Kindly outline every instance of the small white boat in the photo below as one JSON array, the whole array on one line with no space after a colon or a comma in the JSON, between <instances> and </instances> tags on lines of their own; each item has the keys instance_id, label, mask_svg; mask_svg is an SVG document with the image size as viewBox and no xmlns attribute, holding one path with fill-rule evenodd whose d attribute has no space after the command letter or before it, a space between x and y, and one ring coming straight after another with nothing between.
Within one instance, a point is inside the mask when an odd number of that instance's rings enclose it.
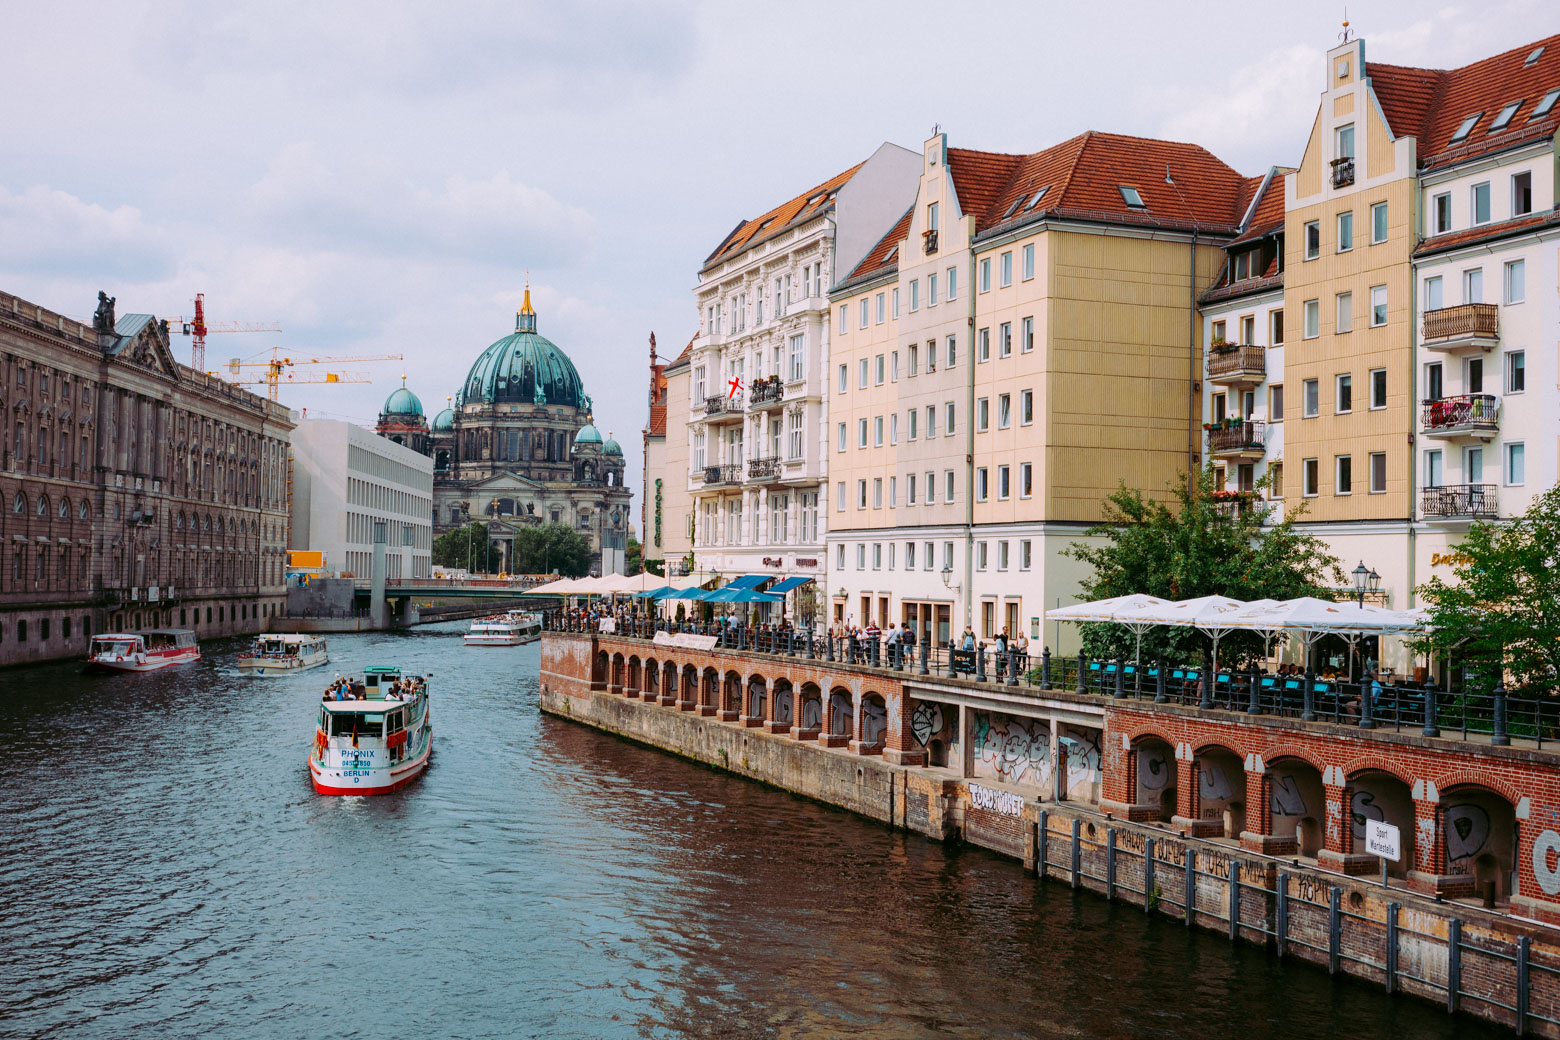
<instances>
[{"instance_id":1,"label":"small white boat","mask_svg":"<svg viewBox=\"0 0 1560 1040\"><path fill-rule=\"evenodd\" d=\"M88 663L90 667L114 671L145 672L200 660L201 654L193 631L186 629L156 629L135 633L106 633L93 637L89 652Z\"/></svg>"},{"instance_id":2,"label":"small white boat","mask_svg":"<svg viewBox=\"0 0 1560 1040\"><path fill-rule=\"evenodd\" d=\"M238 658L237 667L242 673L261 676L273 676L306 670L326 664L329 659L324 636L309 634L265 634L257 637L252 647Z\"/></svg>"},{"instance_id":3,"label":"small white boat","mask_svg":"<svg viewBox=\"0 0 1560 1040\"><path fill-rule=\"evenodd\" d=\"M424 772L431 756L431 722L426 678L401 676L399 667L366 668L361 680L341 680L330 685L318 711L317 728L308 762L312 785L317 793L333 795L368 795L393 793ZM349 692L348 699L335 699L338 686Z\"/></svg>"},{"instance_id":4,"label":"small white boat","mask_svg":"<svg viewBox=\"0 0 1560 1040\"><path fill-rule=\"evenodd\" d=\"M539 640L541 633L541 615L528 613L508 613L474 620L465 637L465 646L512 646Z\"/></svg>"}]
</instances>

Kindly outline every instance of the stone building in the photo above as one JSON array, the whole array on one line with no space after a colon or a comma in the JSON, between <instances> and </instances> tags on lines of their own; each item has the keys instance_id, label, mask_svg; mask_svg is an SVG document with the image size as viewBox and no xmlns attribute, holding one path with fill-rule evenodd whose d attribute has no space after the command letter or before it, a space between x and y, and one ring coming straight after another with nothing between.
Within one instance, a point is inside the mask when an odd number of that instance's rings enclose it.
<instances>
[{"instance_id":1,"label":"stone building","mask_svg":"<svg viewBox=\"0 0 1560 1040\"><path fill-rule=\"evenodd\" d=\"M201 638L259 631L285 605L284 570L288 509L288 442L293 425L287 409L174 361L165 324L144 313L115 318L114 300L102 295L92 326L0 292L0 398L8 417L0 426L0 528L0 664L83 655L94 632L167 626L194 628Z\"/></svg>"},{"instance_id":2,"label":"stone building","mask_svg":"<svg viewBox=\"0 0 1560 1040\"><path fill-rule=\"evenodd\" d=\"M631 491L623 483L625 461L621 446L609 436L605 439L592 423L591 400L569 355L537 332L537 317L527 289L514 332L492 343L474 360L451 408L445 409L426 427L419 399L403 386L386 401L376 432L415 447L423 429L428 430L425 451L434 461L433 531L436 536L473 520L489 521L492 538L504 549L503 569L509 569L509 545L523 527L557 522L570 525L591 544L593 574L621 572L630 524Z\"/></svg>"}]
</instances>

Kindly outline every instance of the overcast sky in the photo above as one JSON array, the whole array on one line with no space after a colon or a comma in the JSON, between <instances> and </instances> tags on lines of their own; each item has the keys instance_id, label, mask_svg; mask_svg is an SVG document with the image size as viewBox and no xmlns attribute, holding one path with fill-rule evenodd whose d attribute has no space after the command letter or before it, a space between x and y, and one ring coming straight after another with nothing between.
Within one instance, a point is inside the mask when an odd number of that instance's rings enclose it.
<instances>
[{"instance_id":1,"label":"overcast sky","mask_svg":"<svg viewBox=\"0 0 1560 1040\"><path fill-rule=\"evenodd\" d=\"M528 267L541 331L572 356L596 405L597 424L623 442L637 490L649 332L674 355L697 329L691 293L699 264L731 227L862 159L885 139L916 150L938 122L956 146L1029 153L1091 128L1198 142L1246 174L1298 160L1323 82L1322 53L1336 42L1343 5L1119 3L713 3L369 2L85 3L0 0L8 44L0 70L0 288L77 318L90 318L99 287L118 297L119 311L188 316L195 292L206 292L208 320L277 321L283 335L211 336L207 362L262 355L275 340L292 353L405 354L405 362L358 366L374 383L284 390L288 405L369 424L404 369L431 417L484 346L511 331ZM1370 60L1447 68L1557 32L1560 10L1536 0L1451 5L1355 1L1349 11Z\"/></svg>"}]
</instances>

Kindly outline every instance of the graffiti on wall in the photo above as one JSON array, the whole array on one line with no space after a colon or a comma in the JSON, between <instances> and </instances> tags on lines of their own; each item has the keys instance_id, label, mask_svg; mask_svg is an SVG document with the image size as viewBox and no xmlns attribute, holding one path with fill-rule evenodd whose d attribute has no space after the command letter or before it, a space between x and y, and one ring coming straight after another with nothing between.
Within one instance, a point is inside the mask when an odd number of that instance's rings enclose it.
<instances>
[{"instance_id":1,"label":"graffiti on wall","mask_svg":"<svg viewBox=\"0 0 1560 1040\"><path fill-rule=\"evenodd\" d=\"M1303 817L1308 815L1306 802L1295 777L1291 775L1274 775L1270 782L1270 811L1274 816Z\"/></svg>"},{"instance_id":2,"label":"graffiti on wall","mask_svg":"<svg viewBox=\"0 0 1560 1040\"><path fill-rule=\"evenodd\" d=\"M1446 850L1449 867L1462 868L1456 872L1469 872L1473 860L1485 847L1491 835L1491 820L1488 812L1478 804L1464 803L1448 807L1445 812L1446 828Z\"/></svg>"},{"instance_id":3,"label":"graffiti on wall","mask_svg":"<svg viewBox=\"0 0 1560 1040\"><path fill-rule=\"evenodd\" d=\"M1553 830L1544 830L1535 837L1532 848L1532 866L1536 882L1542 891L1549 896L1560 895L1560 834Z\"/></svg>"},{"instance_id":4,"label":"graffiti on wall","mask_svg":"<svg viewBox=\"0 0 1560 1040\"><path fill-rule=\"evenodd\" d=\"M973 739L975 751L974 775L992 777L1006 782L1043 786L1051 782L1052 768L1049 727L1043 722L975 711L973 715Z\"/></svg>"},{"instance_id":5,"label":"graffiti on wall","mask_svg":"<svg viewBox=\"0 0 1560 1040\"><path fill-rule=\"evenodd\" d=\"M1171 786L1174 781L1174 769L1170 760L1170 748L1162 745L1152 745L1138 749L1138 765L1137 772L1139 784L1144 791L1153 792L1160 792Z\"/></svg>"},{"instance_id":6,"label":"graffiti on wall","mask_svg":"<svg viewBox=\"0 0 1560 1040\"><path fill-rule=\"evenodd\" d=\"M864 699L862 710L862 725L861 740L866 744L874 744L881 743L887 726L886 709L883 702L875 698Z\"/></svg>"},{"instance_id":7,"label":"graffiti on wall","mask_svg":"<svg viewBox=\"0 0 1560 1040\"><path fill-rule=\"evenodd\" d=\"M971 783L968 788L973 808L983 809L1011 817L1021 817L1024 800L1017 794L995 790Z\"/></svg>"},{"instance_id":8,"label":"graffiti on wall","mask_svg":"<svg viewBox=\"0 0 1560 1040\"><path fill-rule=\"evenodd\" d=\"M1382 807L1376 803L1376 796L1370 791L1355 791L1351 800L1350 811L1351 829L1355 840L1362 843L1365 839L1365 829L1368 820L1385 822L1386 814Z\"/></svg>"},{"instance_id":9,"label":"graffiti on wall","mask_svg":"<svg viewBox=\"0 0 1560 1040\"><path fill-rule=\"evenodd\" d=\"M821 697L813 696L803 700L801 710L801 724L803 729L820 729L822 722L822 706Z\"/></svg>"},{"instance_id":10,"label":"graffiti on wall","mask_svg":"<svg viewBox=\"0 0 1560 1040\"><path fill-rule=\"evenodd\" d=\"M782 691L775 694L774 711L774 717L777 722L789 725L792 721L793 705L793 694L789 691Z\"/></svg>"},{"instance_id":11,"label":"graffiti on wall","mask_svg":"<svg viewBox=\"0 0 1560 1040\"><path fill-rule=\"evenodd\" d=\"M1233 786L1222 764L1215 762L1201 761L1199 772L1199 796L1203 802L1222 802L1230 800L1234 795Z\"/></svg>"},{"instance_id":12,"label":"graffiti on wall","mask_svg":"<svg viewBox=\"0 0 1560 1040\"><path fill-rule=\"evenodd\" d=\"M835 736L848 735L852 732L852 725L853 705L850 696L842 692L833 692L830 696L829 705L831 716L830 734Z\"/></svg>"},{"instance_id":13,"label":"graffiti on wall","mask_svg":"<svg viewBox=\"0 0 1560 1040\"><path fill-rule=\"evenodd\" d=\"M1067 754L1067 783L1069 790L1099 783L1101 778L1101 760L1100 735L1098 731L1076 730L1060 735L1059 742Z\"/></svg>"},{"instance_id":14,"label":"graffiti on wall","mask_svg":"<svg viewBox=\"0 0 1560 1040\"><path fill-rule=\"evenodd\" d=\"M923 701L918 703L911 717L911 728L913 737L920 745L925 746L931 737L941 732L945 723L941 704Z\"/></svg>"}]
</instances>

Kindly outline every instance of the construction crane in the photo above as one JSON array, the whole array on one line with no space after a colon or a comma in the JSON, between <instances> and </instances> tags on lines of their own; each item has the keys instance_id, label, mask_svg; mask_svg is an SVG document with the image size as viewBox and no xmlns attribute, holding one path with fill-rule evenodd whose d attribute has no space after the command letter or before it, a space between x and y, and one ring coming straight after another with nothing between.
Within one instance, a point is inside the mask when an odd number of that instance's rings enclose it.
<instances>
[{"instance_id":1,"label":"construction crane","mask_svg":"<svg viewBox=\"0 0 1560 1040\"><path fill-rule=\"evenodd\" d=\"M403 360L403 355L312 357L286 357L279 354L279 348L272 348L272 358L264 361L247 362L235 357L226 364L231 377L228 381L236 385L267 385L269 399L276 402L278 386L283 383L290 385L317 383L367 383L373 380L360 373L327 372L314 376L296 374L291 369L301 366ZM264 369L264 373L248 379L242 377L246 368Z\"/></svg>"},{"instance_id":2,"label":"construction crane","mask_svg":"<svg viewBox=\"0 0 1560 1040\"><path fill-rule=\"evenodd\" d=\"M171 331L180 331L184 335L193 337L191 361L190 367L198 371L205 371L205 338L208 333L239 333L282 332L280 326L273 322L206 322L204 312L204 293L197 293L194 302L194 315L191 320L180 317L170 317L166 319Z\"/></svg>"}]
</instances>

